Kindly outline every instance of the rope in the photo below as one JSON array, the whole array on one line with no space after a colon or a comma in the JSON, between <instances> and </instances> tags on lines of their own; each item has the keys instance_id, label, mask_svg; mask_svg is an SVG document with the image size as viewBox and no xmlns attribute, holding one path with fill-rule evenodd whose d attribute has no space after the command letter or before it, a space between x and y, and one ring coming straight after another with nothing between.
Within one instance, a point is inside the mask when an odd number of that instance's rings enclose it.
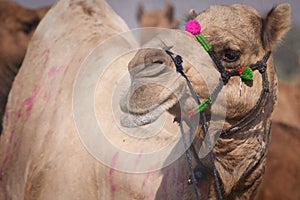
<instances>
[{"instance_id":1,"label":"rope","mask_svg":"<svg viewBox=\"0 0 300 200\"><path fill-rule=\"evenodd\" d=\"M191 176L193 187L195 194L197 200L201 200L199 193L198 194L197 181L195 175L195 173L192 166L192 161L190 153L188 150L188 146L187 142L185 138L185 135L182 124L182 123L181 119L178 123L179 123L181 135L182 135L182 139L184 146L184 147L186 150L185 152L188 163L189 169L191 173Z\"/></svg>"},{"instance_id":2,"label":"rope","mask_svg":"<svg viewBox=\"0 0 300 200\"><path fill-rule=\"evenodd\" d=\"M201 200L199 193L198 194L197 181L195 175L195 173L192 166L192 161L190 153L188 150L189 147L188 146L185 136L184 130L183 128L181 119L176 119L175 117L174 121L178 122L180 127L180 130L185 150L186 149L185 153L187 160L189 168L191 175L191 180L193 185L194 193L195 191L196 200ZM189 88L191 92L194 99L196 99L197 103L200 103L199 99L190 82L188 79L188 78L183 71L182 62L183 62L181 56L177 55L174 59L173 54L171 51L167 50L165 50L166 52L171 58L175 64L176 68L176 71L182 75L186 80Z\"/></svg>"},{"instance_id":3,"label":"rope","mask_svg":"<svg viewBox=\"0 0 300 200\"><path fill-rule=\"evenodd\" d=\"M208 143L210 151L210 160L212 165L213 173L216 184L217 191L219 199L222 200L222 195L220 187L220 183L218 177L217 170L215 166L214 156L212 150L209 131L208 129L206 117L204 112L202 111L201 110L201 115L203 122L203 126L205 134L208 139ZM181 56L177 55L174 59L173 54L173 53L168 50L166 52L172 59L175 64L176 68L176 71L182 75L185 79L194 99L197 103L197 104L201 104L199 98L191 84L191 83L188 78L185 74L183 70L182 61L183 63ZM197 181L195 177L195 173L193 168L192 167L192 163L189 151L187 150L186 155L188 162L191 174L191 177L196 197L200 199L197 188ZM185 149L187 149L188 149L185 138L184 130L183 129L181 120L180 119L179 123ZM222 88L223 84L219 84L212 94L216 96ZM196 161L198 160L200 161L199 157L194 154ZM173 120L178 122L178 119Z\"/></svg>"},{"instance_id":4,"label":"rope","mask_svg":"<svg viewBox=\"0 0 300 200\"><path fill-rule=\"evenodd\" d=\"M232 125L228 128L219 132L220 135L224 135L233 134L249 126L256 120L258 115L260 114L266 103L269 96L269 83L266 71L266 65L267 61L270 56L271 52L267 52L267 53L263 58L262 60L250 66L250 67L253 71L258 69L262 76L262 90L259 98L257 102L254 106L243 118ZM251 119L250 117L253 115L254 115ZM248 120L248 122L244 123L244 122Z\"/></svg>"},{"instance_id":5,"label":"rope","mask_svg":"<svg viewBox=\"0 0 300 200\"><path fill-rule=\"evenodd\" d=\"M211 144L209 131L208 128L205 113L203 112L201 112L201 114L203 121L203 125L204 131L208 141L208 144L210 152L209 153L210 159L212 166L213 173L216 184L216 187L218 195L219 200L223 200L220 185L219 179L218 177L217 170L215 164L214 157Z\"/></svg>"}]
</instances>

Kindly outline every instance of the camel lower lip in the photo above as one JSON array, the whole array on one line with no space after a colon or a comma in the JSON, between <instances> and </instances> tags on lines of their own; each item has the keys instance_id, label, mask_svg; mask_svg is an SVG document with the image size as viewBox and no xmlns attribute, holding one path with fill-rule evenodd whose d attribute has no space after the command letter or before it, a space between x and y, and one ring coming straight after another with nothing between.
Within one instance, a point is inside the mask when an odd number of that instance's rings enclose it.
<instances>
[{"instance_id":1,"label":"camel lower lip","mask_svg":"<svg viewBox=\"0 0 300 200\"><path fill-rule=\"evenodd\" d=\"M130 112L127 113L122 116L120 121L121 125L128 128L132 128L141 126L149 124L155 121L165 112L169 109L173 107L177 102L175 101L169 101L155 108L147 113L143 114L130 113Z\"/></svg>"}]
</instances>

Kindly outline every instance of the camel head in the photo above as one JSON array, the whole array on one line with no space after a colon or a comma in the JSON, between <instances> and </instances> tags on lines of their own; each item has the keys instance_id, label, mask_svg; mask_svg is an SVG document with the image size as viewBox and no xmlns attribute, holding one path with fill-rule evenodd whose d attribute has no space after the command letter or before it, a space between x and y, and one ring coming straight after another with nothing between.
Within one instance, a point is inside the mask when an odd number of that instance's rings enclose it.
<instances>
[{"instance_id":1,"label":"camel head","mask_svg":"<svg viewBox=\"0 0 300 200\"><path fill-rule=\"evenodd\" d=\"M143 7L140 2L139 6L138 4L137 13L137 19L140 25L140 27L152 27L171 28L178 28L179 22L174 16L174 8L172 4L168 2L166 2L166 8L163 12L163 10L155 10L147 12L145 12Z\"/></svg>"},{"instance_id":2,"label":"camel head","mask_svg":"<svg viewBox=\"0 0 300 200\"><path fill-rule=\"evenodd\" d=\"M135 56L130 62L128 66L131 77L131 86L128 93L121 103L121 108L128 115L123 119L123 124L130 127L143 125L155 121L163 112L168 111L176 116L182 115L190 109L196 104L191 95L185 80L180 74L176 73L175 65L170 56L163 50L164 46L173 46L172 50L179 52L184 52L193 58L199 61L199 66L193 66L189 60L182 54L184 70L201 100L203 100L210 95L207 85L210 85L210 78L212 74L203 74L201 68L209 68L216 71L216 67L207 53L198 42L192 34L177 30L182 36L177 35L165 34L159 35L137 52ZM235 70L242 66L248 66L260 60L266 55L268 51L272 51L288 30L290 25L290 6L286 4L279 5L270 10L268 14L263 17L254 9L245 5L236 4L229 6L212 6L198 15L193 12L191 17L198 21L202 28L201 32L211 46L217 57L227 71ZM259 71L254 71L253 80L249 81L241 81L240 77L231 77L222 89L226 94L226 103L217 106L219 110L226 110L226 123L230 124L246 115L253 107L259 98L262 88L262 79ZM270 98L268 99L267 108L264 112L269 118L276 100L276 75L271 57L267 63L267 72L270 85Z\"/></svg>"}]
</instances>

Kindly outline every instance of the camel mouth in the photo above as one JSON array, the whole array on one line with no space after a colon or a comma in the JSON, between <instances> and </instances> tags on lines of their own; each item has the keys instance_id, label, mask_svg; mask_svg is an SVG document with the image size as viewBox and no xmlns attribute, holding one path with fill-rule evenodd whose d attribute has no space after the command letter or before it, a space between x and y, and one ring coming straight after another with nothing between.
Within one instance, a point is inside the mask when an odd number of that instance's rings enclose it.
<instances>
[{"instance_id":1,"label":"camel mouth","mask_svg":"<svg viewBox=\"0 0 300 200\"><path fill-rule=\"evenodd\" d=\"M151 123L155 121L165 112L177 104L186 92L186 84L184 79L176 71L173 66L173 62L169 55L162 49L145 48L138 51L133 59L129 62L128 67L131 80L131 83L125 96L121 99L120 104L121 109L124 113L124 116L122 117L120 122L123 127L137 127Z\"/></svg>"},{"instance_id":2,"label":"camel mouth","mask_svg":"<svg viewBox=\"0 0 300 200\"><path fill-rule=\"evenodd\" d=\"M155 122L162 114L170 109L178 103L176 101L174 102L169 101L165 103L167 104L163 104L149 111L148 113L140 114L135 113L131 112L126 113L121 119L121 125L128 128L132 128L141 126L149 124Z\"/></svg>"},{"instance_id":3,"label":"camel mouth","mask_svg":"<svg viewBox=\"0 0 300 200\"><path fill-rule=\"evenodd\" d=\"M147 86L150 87L146 89L143 86L140 90L151 90L155 87L156 90L160 89L160 92L153 94L153 93L148 95L144 94L134 94L140 92L137 90L139 92L133 92L129 91L121 101L120 104L121 109L124 113L120 120L121 125L128 128L132 128L141 126L149 124L154 122L164 113L171 109L180 102L183 95L186 89L184 85L179 85L175 88L164 88L158 85ZM152 104L151 100L158 102ZM144 101L148 99L150 101ZM140 97L140 99L136 97Z\"/></svg>"}]
</instances>

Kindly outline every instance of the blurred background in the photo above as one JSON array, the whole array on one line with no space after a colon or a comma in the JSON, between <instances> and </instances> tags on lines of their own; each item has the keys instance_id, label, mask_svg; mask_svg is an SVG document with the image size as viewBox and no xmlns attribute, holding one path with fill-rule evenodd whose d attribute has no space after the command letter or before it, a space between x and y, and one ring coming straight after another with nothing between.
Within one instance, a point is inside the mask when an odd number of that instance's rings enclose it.
<instances>
[{"instance_id":1,"label":"blurred background","mask_svg":"<svg viewBox=\"0 0 300 200\"><path fill-rule=\"evenodd\" d=\"M285 3L291 4L292 12L292 25L291 29L281 44L274 53L274 60L278 75L280 79L279 84L279 90L278 103L273 115L273 121L272 140L268 155L268 162L266 172L256 200L270 199L271 200L281 199L300 200L300 162L299 158L300 152L300 105L299 101L300 95L300 38L300 0L253 0L249 1L243 0L212 0L208 1L202 0L168 0L168 2L160 0L106 0L111 6L127 23L130 28L137 28L141 26L157 26L183 29L185 23L186 15L190 9L194 9L198 13L215 4L226 4L241 3L249 5L257 9L262 15L266 15L271 8L278 4ZM0 121L4 112L7 96L14 78L21 66L27 47L29 41L36 27L48 10L57 1L53 0L0 0Z\"/></svg>"}]
</instances>

